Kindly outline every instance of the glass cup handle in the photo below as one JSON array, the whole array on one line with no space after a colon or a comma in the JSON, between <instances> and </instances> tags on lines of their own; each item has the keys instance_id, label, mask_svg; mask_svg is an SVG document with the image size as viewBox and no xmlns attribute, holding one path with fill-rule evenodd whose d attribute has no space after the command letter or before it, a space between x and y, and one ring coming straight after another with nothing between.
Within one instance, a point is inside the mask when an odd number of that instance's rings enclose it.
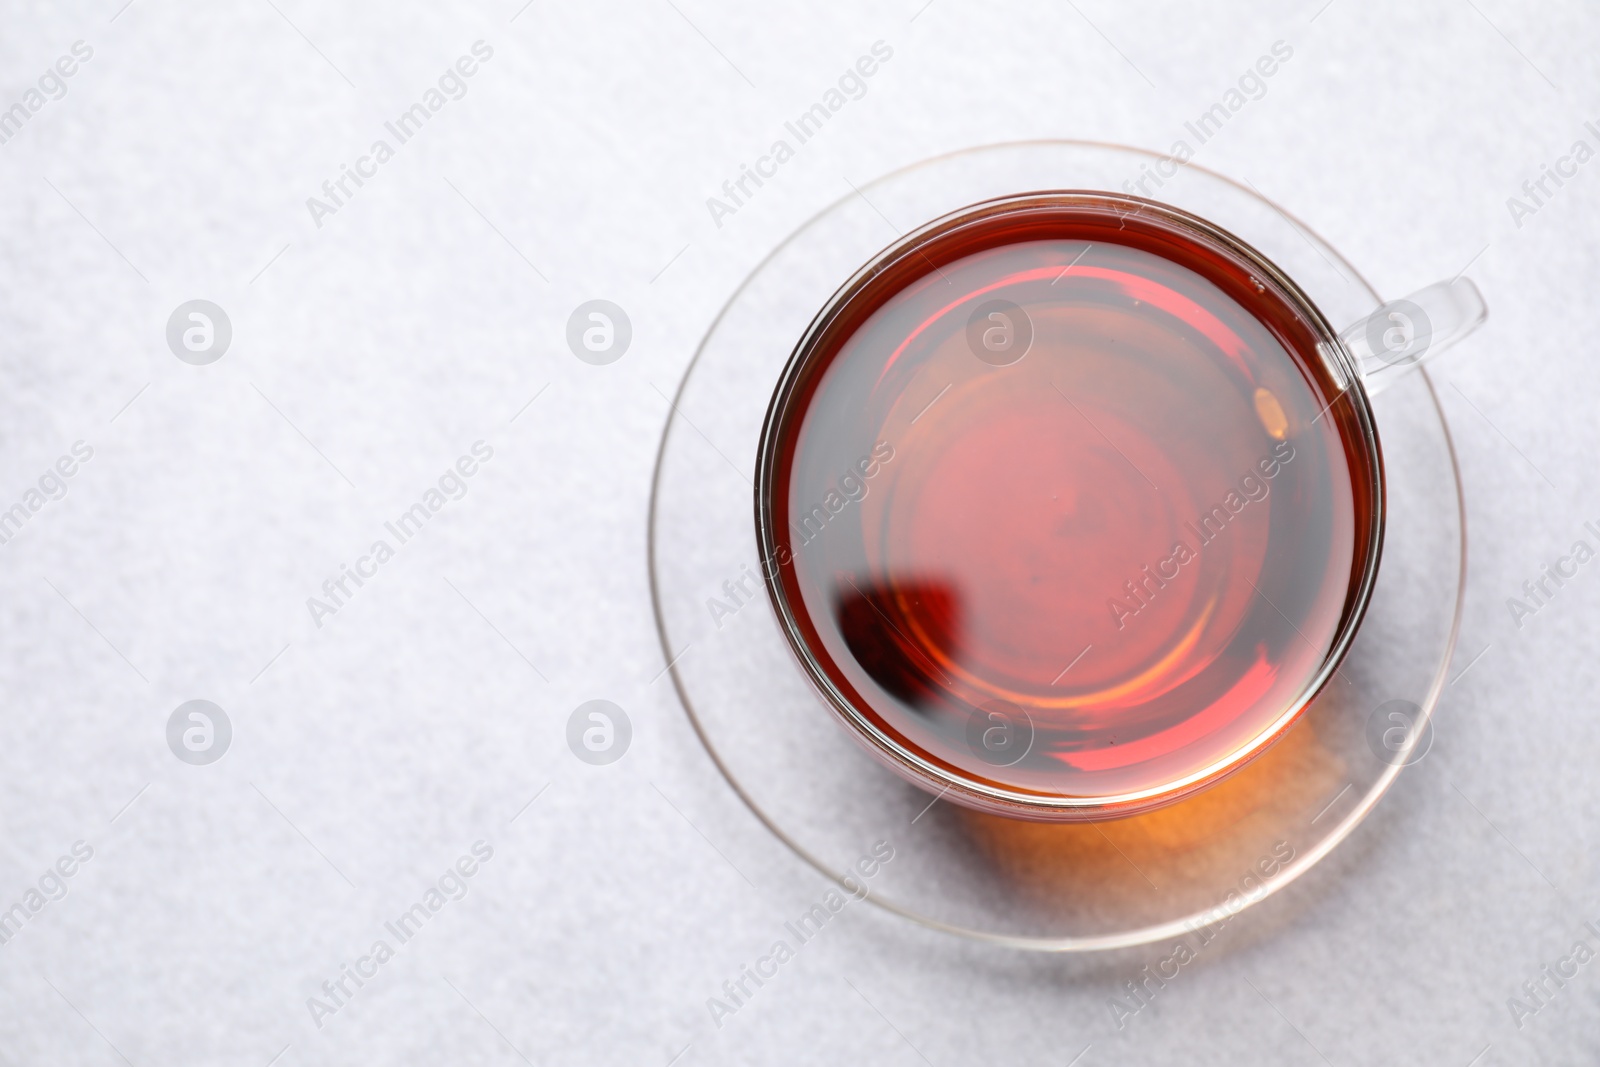
<instances>
[{"instance_id":1,"label":"glass cup handle","mask_svg":"<svg viewBox=\"0 0 1600 1067\"><path fill-rule=\"evenodd\" d=\"M1369 315L1340 332L1340 339L1354 358L1368 396L1375 395L1473 331L1486 320L1487 307L1478 288L1471 280L1462 277L1430 285L1404 298L1387 302Z\"/></svg>"}]
</instances>

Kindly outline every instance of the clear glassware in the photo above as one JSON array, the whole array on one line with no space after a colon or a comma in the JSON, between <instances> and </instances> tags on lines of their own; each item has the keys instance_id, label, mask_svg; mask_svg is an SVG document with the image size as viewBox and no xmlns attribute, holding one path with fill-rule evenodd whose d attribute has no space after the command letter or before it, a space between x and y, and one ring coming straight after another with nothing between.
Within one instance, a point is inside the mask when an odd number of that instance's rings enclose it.
<instances>
[{"instance_id":1,"label":"clear glassware","mask_svg":"<svg viewBox=\"0 0 1600 1067\"><path fill-rule=\"evenodd\" d=\"M1024 193L970 205L907 234L859 268L814 317L775 387L756 464L755 507L762 576L795 657L842 723L886 766L947 800L996 814L1050 821L1091 820L1155 809L1230 775L1276 740L1335 674L1360 624L1380 563L1384 518L1381 443L1368 398L1482 323L1485 304L1468 279L1437 284L1384 306L1338 333L1291 277L1234 234L1171 205L1097 190ZM1149 554L1183 540L1185 567L1168 558L1167 580L1145 568L1143 592L1167 609L1167 627L1106 617L1107 594ZM1222 516L1211 542L1178 522L1234 487L1239 470L1268 504ZM1288 456L1323 455L1271 466L1272 477L1256 476L1253 460L1276 441ZM988 491L1010 466L1034 469L1008 492ZM1082 405L1105 404L1092 418L1056 380L1076 371ZM1050 676L1078 650L1095 658L1069 678ZM929 472L955 464L971 471L958 485ZM1349 562L1320 556L1348 533ZM1248 556L1256 540L1265 547L1253 577ZM1144 472L1151 459L1161 463L1161 488ZM1100 425L1115 418L1122 446ZM1123 610L1143 606L1131 586Z\"/></svg>"},{"instance_id":2,"label":"clear glassware","mask_svg":"<svg viewBox=\"0 0 1600 1067\"><path fill-rule=\"evenodd\" d=\"M919 163L852 192L808 222L758 266L718 315L685 378L664 436L651 499L650 566L657 622L671 678L707 751L740 797L775 835L817 870L874 904L940 930L1023 948L1075 952L1138 944L1214 926L1294 880L1352 832L1407 764L1424 754L1459 625L1465 562L1464 509L1448 428L1422 363L1482 319L1482 299L1459 279L1388 304L1329 245L1253 189L1200 168L1124 147L1076 142L1031 142L970 150ZM1292 280L1329 322L1354 323L1337 336L1382 435L1386 502L1382 563L1335 682L1324 686L1278 741L1235 774L1175 804L1131 816L1052 824L1005 817L957 806L890 773L840 728L795 659L760 585L759 549L749 516L763 416L796 342L841 283L905 233L977 202L1038 189L1114 189L1153 170L1164 176L1155 199L1234 233ZM859 860L881 842L894 856L863 877Z\"/></svg>"}]
</instances>

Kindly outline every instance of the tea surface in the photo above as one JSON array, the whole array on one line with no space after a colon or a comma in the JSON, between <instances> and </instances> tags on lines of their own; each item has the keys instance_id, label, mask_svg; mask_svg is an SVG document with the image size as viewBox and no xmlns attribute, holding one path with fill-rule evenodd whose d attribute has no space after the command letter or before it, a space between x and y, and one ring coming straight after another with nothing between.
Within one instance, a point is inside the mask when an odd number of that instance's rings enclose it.
<instances>
[{"instance_id":1,"label":"tea surface","mask_svg":"<svg viewBox=\"0 0 1600 1067\"><path fill-rule=\"evenodd\" d=\"M1273 729L1326 665L1351 614L1366 555L1376 484L1337 384L1280 294L1204 247L1056 214L1044 232L941 262L936 254L908 285L871 297L878 305L849 330L823 337L776 455L774 521L785 592L819 670L882 730L933 762L981 779L1043 794L1088 797L1134 794L1204 772Z\"/></svg>"}]
</instances>

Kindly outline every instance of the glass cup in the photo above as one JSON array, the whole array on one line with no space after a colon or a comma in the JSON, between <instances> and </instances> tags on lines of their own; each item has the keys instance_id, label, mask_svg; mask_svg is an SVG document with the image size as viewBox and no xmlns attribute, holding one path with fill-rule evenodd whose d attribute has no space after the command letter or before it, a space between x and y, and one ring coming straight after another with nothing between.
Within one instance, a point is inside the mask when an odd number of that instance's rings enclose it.
<instances>
[{"instance_id":1,"label":"glass cup","mask_svg":"<svg viewBox=\"0 0 1600 1067\"><path fill-rule=\"evenodd\" d=\"M1487 312L1475 285L1461 277L1424 288L1337 330L1294 280L1239 237L1171 205L1107 192L1059 191L998 198L951 213L906 235L857 271L811 321L778 381L760 438L755 484L756 533L764 578L787 644L829 707L870 754L917 785L973 809L1041 821L1093 820L1147 811L1185 798L1239 770L1283 735L1335 676L1359 626L1379 568L1385 520L1384 460L1370 398L1477 327Z\"/></svg>"}]
</instances>

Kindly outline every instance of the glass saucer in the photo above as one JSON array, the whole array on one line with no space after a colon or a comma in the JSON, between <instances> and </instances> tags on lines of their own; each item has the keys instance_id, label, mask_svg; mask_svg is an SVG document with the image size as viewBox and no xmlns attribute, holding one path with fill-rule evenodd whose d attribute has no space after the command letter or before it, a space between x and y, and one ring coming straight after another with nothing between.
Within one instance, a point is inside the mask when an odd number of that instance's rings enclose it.
<instances>
[{"instance_id":1,"label":"glass saucer","mask_svg":"<svg viewBox=\"0 0 1600 1067\"><path fill-rule=\"evenodd\" d=\"M1247 185L1139 149L1053 140L978 147L918 163L854 189L801 227L759 264L720 312L686 372L660 445L650 512L649 560L656 621L674 687L712 759L754 814L802 859L855 894L909 919L950 933L1031 950L1078 951L1124 947L1177 936L1223 920L1292 882L1353 831L1408 763L1423 753L1460 624L1465 562L1464 508L1453 445L1431 381L1420 370L1375 397L1389 506L1380 571L1364 622L1337 676L1278 743L1236 775L1184 801L1141 815L1089 823L1044 824L987 815L938 800L878 765L837 722L792 656L761 583L753 513L753 469L764 415L781 371L811 319L844 280L904 232L966 205L1007 194L1056 189L1132 191L1205 217L1254 246L1294 279L1337 327L1358 320L1382 302L1367 282L1325 242Z\"/></svg>"}]
</instances>

